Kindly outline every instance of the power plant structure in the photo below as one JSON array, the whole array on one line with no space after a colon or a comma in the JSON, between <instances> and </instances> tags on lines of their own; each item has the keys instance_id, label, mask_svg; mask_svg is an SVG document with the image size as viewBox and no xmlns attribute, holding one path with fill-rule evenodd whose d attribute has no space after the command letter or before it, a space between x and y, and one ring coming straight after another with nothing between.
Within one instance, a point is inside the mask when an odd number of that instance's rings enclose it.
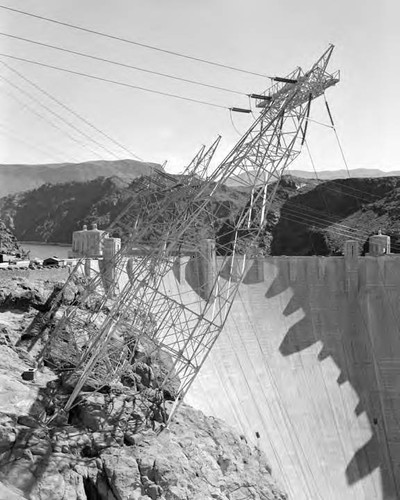
<instances>
[{"instance_id":1,"label":"power plant structure","mask_svg":"<svg viewBox=\"0 0 400 500\"><path fill-rule=\"evenodd\" d=\"M61 316L48 342L64 342L64 362L74 365L75 387L64 410L70 410L88 379L95 379L99 388L120 379L130 368L140 339L169 354L172 367L159 387L160 393L171 378L180 380L179 393L168 419L172 419L183 399L207 413L225 419L268 454L276 474L292 499L400 499L400 442L397 422L399 417L400 343L396 312L399 294L398 258L390 253L390 244L384 235L377 235L371 240L369 256L359 257L357 242L347 241L343 257L264 257L262 240L278 184L287 167L296 159L305 143L312 102L338 83L340 74L326 71L334 48L330 46L308 71L297 69L285 77L275 77L271 88L255 96L260 115L214 172L207 171L220 138L207 151L202 147L180 179L160 171L138 183L136 196L112 226L123 230L127 241L107 264L107 272L99 266L88 278L83 293ZM214 224L217 195L232 178L249 197L246 206L231 217L217 239ZM333 126L332 114L325 99L328 115ZM79 264L69 279L81 272Z\"/></svg>"}]
</instances>

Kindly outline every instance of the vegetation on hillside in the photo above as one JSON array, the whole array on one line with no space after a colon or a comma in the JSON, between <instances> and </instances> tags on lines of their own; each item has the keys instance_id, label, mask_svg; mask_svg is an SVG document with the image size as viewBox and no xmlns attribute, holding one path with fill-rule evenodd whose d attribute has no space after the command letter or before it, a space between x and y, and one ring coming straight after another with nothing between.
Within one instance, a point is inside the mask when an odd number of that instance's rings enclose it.
<instances>
[{"instance_id":1,"label":"vegetation on hillside","mask_svg":"<svg viewBox=\"0 0 400 500\"><path fill-rule=\"evenodd\" d=\"M346 179L321 181L284 176L278 188L268 215L266 227L259 241L259 246L263 255L340 255L345 239L358 239L361 253L367 251L368 237L380 229L391 236L393 250L398 251L400 234L400 177ZM139 194L144 177L128 182L117 177L101 178L86 182L73 182L55 185L45 185L37 189L0 199L0 216L20 241L32 241L70 243L73 231L80 229L83 224L97 223L100 228L106 229L132 200L137 200L131 209L130 218L131 224L140 212L143 223L154 229L149 234L149 243L157 241L165 226L173 222L193 198L193 189L186 188L183 176L174 176L178 184L173 190L153 191L152 197L148 197L145 208L143 202L143 191ZM232 242L234 225L249 202L249 191L233 186L222 186L216 192L208 212L198 217L187 235L188 240L197 241L200 236L215 238L220 253L226 252ZM161 211L158 216L150 221L149 214L159 205L168 200L168 210ZM112 233L124 239L127 235L126 227L117 226ZM253 213L252 222L256 226L260 209L259 205ZM249 231L243 230L240 235L243 240L248 237Z\"/></svg>"}]
</instances>

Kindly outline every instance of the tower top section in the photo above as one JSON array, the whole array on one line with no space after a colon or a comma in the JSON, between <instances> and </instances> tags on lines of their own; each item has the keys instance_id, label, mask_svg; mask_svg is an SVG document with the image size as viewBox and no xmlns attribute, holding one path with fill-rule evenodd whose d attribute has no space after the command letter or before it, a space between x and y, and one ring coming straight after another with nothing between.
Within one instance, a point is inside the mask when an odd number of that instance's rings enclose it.
<instances>
[{"instance_id":1,"label":"tower top section","mask_svg":"<svg viewBox=\"0 0 400 500\"><path fill-rule=\"evenodd\" d=\"M326 89L334 85L340 81L340 73L337 71L331 74L326 71L334 46L330 45L324 53L312 67L311 69L305 72L299 67L285 77L275 77L271 79L276 82L268 89L264 92L256 102L256 106L260 108L275 104L280 104L292 94L294 98L287 104L286 109L293 109L318 97L324 93Z\"/></svg>"}]
</instances>

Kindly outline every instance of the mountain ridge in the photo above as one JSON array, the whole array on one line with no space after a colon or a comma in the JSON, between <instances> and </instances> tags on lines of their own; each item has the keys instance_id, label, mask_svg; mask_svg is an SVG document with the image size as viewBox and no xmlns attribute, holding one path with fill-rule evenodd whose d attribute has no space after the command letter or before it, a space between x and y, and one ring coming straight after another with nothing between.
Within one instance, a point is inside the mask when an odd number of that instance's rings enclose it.
<instances>
[{"instance_id":1,"label":"mountain ridge","mask_svg":"<svg viewBox=\"0 0 400 500\"><path fill-rule=\"evenodd\" d=\"M371 178L400 176L400 170L389 171L387 172L379 169L361 168L355 168L348 171L346 169L332 170L321 171L317 171L317 175L319 179L324 180L329 180L345 178ZM307 179L316 179L315 171L296 170L294 169L287 172L297 177L301 177Z\"/></svg>"},{"instance_id":2,"label":"mountain ridge","mask_svg":"<svg viewBox=\"0 0 400 500\"><path fill-rule=\"evenodd\" d=\"M287 175L282 178L271 207L266 225L259 241L260 249L263 255L340 255L345 239L358 239L361 253L367 251L368 237L380 230L392 237L392 250L400 253L400 176L327 180L303 179ZM42 186L38 189L0 198L0 217L20 241L71 243L72 231L81 229L82 225L96 222L101 229L106 229L126 207L142 184L142 179L129 181L115 176L111 178L99 178L91 181ZM199 218L186 236L190 239L201 233L203 237L215 238L219 252L229 247L234 231L235 222L249 201L248 189L222 185L215 192L209 212L213 223L205 216ZM175 217L190 200L190 190L186 190L176 198L171 196L171 205L167 213L160 213L152 239L157 237L158 231ZM135 220L142 207L139 197L131 209L130 220ZM113 235L123 239L127 237L127 230L121 227L113 228ZM257 205L253 211L255 224L261 207ZM152 199L157 206L159 197L156 192ZM242 230L240 237L244 240L249 236ZM168 191L161 191L159 195L168 197ZM142 221L146 225L146 215ZM151 201L148 210L152 210Z\"/></svg>"},{"instance_id":3,"label":"mountain ridge","mask_svg":"<svg viewBox=\"0 0 400 500\"><path fill-rule=\"evenodd\" d=\"M123 160L99 160L76 163L59 163L38 165L16 164L6 164L0 165L0 197L31 190L39 187L45 184L57 184L76 181L81 182L89 181L101 177L111 177L116 176L127 180L131 180L144 175L149 175L153 172L154 168L163 169L160 165L155 163L127 159Z\"/></svg>"}]
</instances>

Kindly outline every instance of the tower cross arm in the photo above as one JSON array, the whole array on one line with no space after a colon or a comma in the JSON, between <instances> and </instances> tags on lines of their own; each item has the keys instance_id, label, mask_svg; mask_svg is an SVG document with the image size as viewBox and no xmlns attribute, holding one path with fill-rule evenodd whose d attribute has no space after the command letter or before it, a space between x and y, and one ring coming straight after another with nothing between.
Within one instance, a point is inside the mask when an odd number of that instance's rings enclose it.
<instances>
[{"instance_id":1,"label":"tower cross arm","mask_svg":"<svg viewBox=\"0 0 400 500\"><path fill-rule=\"evenodd\" d=\"M285 77L281 78L276 77L274 85L273 85L260 95L260 98L256 100L256 107L263 108L274 105L279 105L292 94L294 97L288 104L287 109L293 109L303 104L307 103L310 99L314 99L323 94L326 89L334 85L340 81L340 75L339 71L330 74L326 71L334 46L332 44L308 72L304 73L302 69L298 68Z\"/></svg>"}]
</instances>

